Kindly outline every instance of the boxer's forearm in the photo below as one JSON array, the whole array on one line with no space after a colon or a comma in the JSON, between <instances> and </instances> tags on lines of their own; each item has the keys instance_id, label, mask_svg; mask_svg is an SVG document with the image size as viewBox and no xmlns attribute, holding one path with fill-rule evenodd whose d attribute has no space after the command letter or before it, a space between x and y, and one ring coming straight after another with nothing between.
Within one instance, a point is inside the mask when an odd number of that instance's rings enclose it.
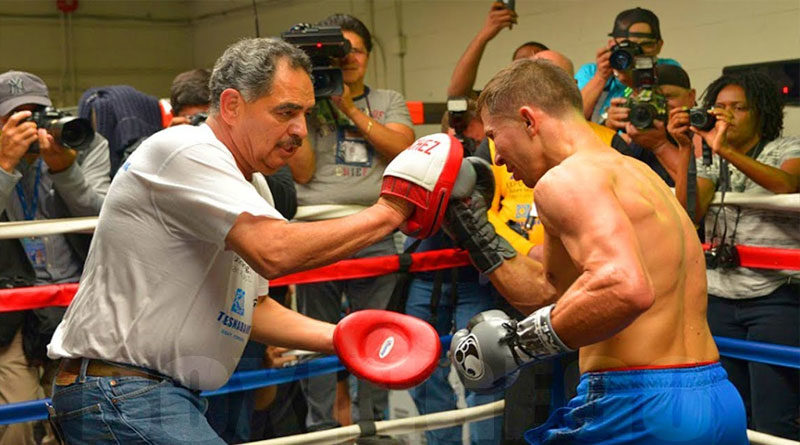
<instances>
[{"instance_id":1,"label":"boxer's forearm","mask_svg":"<svg viewBox=\"0 0 800 445\"><path fill-rule=\"evenodd\" d=\"M492 272L489 277L495 287L508 302L523 314L527 315L540 307L554 303L557 297L555 288L547 281L543 264L527 256L518 255L503 262L503 264Z\"/></svg>"},{"instance_id":2,"label":"boxer's forearm","mask_svg":"<svg viewBox=\"0 0 800 445\"><path fill-rule=\"evenodd\" d=\"M265 344L289 348L321 352L330 354L334 353L332 338L335 325L310 318L286 308L270 298L266 300L256 306L253 316L251 339Z\"/></svg>"}]
</instances>

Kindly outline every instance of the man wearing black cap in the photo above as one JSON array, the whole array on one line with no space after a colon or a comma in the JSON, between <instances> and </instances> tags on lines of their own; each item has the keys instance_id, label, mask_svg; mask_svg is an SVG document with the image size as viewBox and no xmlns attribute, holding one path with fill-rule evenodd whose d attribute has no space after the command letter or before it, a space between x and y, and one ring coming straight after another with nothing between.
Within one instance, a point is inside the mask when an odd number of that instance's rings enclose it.
<instances>
[{"instance_id":1,"label":"man wearing black cap","mask_svg":"<svg viewBox=\"0 0 800 445\"><path fill-rule=\"evenodd\" d=\"M52 105L46 85L39 77L26 72L9 71L0 75L0 221L17 221L98 215L104 197L110 184L108 143L97 134L88 148L79 152L61 145L45 129L37 129L37 124L28 120L34 112ZM40 367L47 362L45 347L64 311L60 306L31 311L1 313L0 321L0 404L32 400L43 397L50 389L49 378L45 375L41 379L45 384L40 386ZM28 236L20 239L0 240L0 287L11 287L73 282L80 279L89 239L84 235ZM14 424L0 430L0 445L35 443L31 424Z\"/></svg>"},{"instance_id":2,"label":"man wearing black cap","mask_svg":"<svg viewBox=\"0 0 800 445\"><path fill-rule=\"evenodd\" d=\"M621 12L616 19L608 43L597 51L596 62L583 65L575 76L582 94L584 114L587 119L596 122L604 122L606 112L612 98L626 96L626 90L633 85L631 71L620 71L612 69L610 64L611 48L620 42L629 41L640 45L645 56L657 57L664 43L661 37L659 21L656 15L652 11L638 7ZM658 58L656 64L666 64L679 65L676 60Z\"/></svg>"}]
</instances>

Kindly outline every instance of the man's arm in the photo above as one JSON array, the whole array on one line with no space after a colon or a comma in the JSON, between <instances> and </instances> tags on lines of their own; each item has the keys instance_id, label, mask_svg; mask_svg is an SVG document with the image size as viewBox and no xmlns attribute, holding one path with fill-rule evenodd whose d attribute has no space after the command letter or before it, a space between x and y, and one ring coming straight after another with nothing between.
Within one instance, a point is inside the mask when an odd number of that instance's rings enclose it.
<instances>
[{"instance_id":1,"label":"man's arm","mask_svg":"<svg viewBox=\"0 0 800 445\"><path fill-rule=\"evenodd\" d=\"M335 353L332 341L335 325L310 318L284 307L271 298L267 298L256 306L253 314L251 339L265 344L295 349L316 351L331 354Z\"/></svg>"},{"instance_id":2,"label":"man's arm","mask_svg":"<svg viewBox=\"0 0 800 445\"><path fill-rule=\"evenodd\" d=\"M575 160L568 166L562 165L553 169L536 185L535 198L540 218L550 234L562 243L580 275L558 300L552 312L552 326L562 341L571 348L575 349L607 339L626 327L653 304L655 298L650 278L643 264L643 254L633 226L604 172L592 166L577 165Z\"/></svg>"},{"instance_id":3,"label":"man's arm","mask_svg":"<svg viewBox=\"0 0 800 445\"><path fill-rule=\"evenodd\" d=\"M583 100L583 105L584 115L587 120L591 120L594 109L602 93L606 83L613 73L610 64L610 53L609 49L613 43L613 39L605 46L599 49L596 54L596 65L593 73L589 76L586 71L591 65L584 65L576 75Z\"/></svg>"},{"instance_id":4,"label":"man's arm","mask_svg":"<svg viewBox=\"0 0 800 445\"><path fill-rule=\"evenodd\" d=\"M470 94L474 86L481 57L488 42L494 38L502 29L516 23L516 12L505 7L501 2L495 1L492 5L483 27L472 40L458 61L452 75L447 90L448 97L466 96Z\"/></svg>"},{"instance_id":5,"label":"man's arm","mask_svg":"<svg viewBox=\"0 0 800 445\"><path fill-rule=\"evenodd\" d=\"M409 204L397 198L380 198L376 204L356 214L347 217L323 221L303 223L291 223L281 220L243 213L238 216L225 239L227 248L236 252L259 274L269 279L297 271L311 269L344 258L385 237L401 224L412 212Z\"/></svg>"},{"instance_id":6,"label":"man's arm","mask_svg":"<svg viewBox=\"0 0 800 445\"><path fill-rule=\"evenodd\" d=\"M87 153L78 156L78 160L61 172L51 173L55 187L67 206L72 216L94 216L99 214L101 206L110 186L110 167L109 148L107 140L97 133Z\"/></svg>"}]
</instances>

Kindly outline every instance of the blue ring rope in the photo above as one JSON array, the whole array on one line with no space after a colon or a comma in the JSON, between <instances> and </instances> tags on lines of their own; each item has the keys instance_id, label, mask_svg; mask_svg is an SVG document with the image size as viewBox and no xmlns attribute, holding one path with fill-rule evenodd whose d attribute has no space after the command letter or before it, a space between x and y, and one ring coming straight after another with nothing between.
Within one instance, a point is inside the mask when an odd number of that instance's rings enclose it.
<instances>
[{"instance_id":1,"label":"blue ring rope","mask_svg":"<svg viewBox=\"0 0 800 445\"><path fill-rule=\"evenodd\" d=\"M239 372L232 375L230 380L222 387L216 390L201 392L202 397L247 390L284 383L318 375L326 374L344 369L337 357L330 356L309 361L292 367ZM800 369L800 348L796 347L741 340L722 337L714 337L721 354L728 357L787 367ZM36 400L0 405L0 425L47 419L48 415L46 405L51 399ZM442 336L443 353L448 350L452 335Z\"/></svg>"}]
</instances>

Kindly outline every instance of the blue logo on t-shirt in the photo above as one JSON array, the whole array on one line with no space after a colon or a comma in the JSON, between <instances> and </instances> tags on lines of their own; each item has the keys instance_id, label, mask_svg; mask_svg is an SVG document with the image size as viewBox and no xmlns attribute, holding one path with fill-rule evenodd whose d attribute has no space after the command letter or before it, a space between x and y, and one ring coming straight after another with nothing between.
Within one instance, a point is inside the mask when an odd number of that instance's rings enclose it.
<instances>
[{"instance_id":1,"label":"blue logo on t-shirt","mask_svg":"<svg viewBox=\"0 0 800 445\"><path fill-rule=\"evenodd\" d=\"M244 316L244 306L243 301L245 296L245 292L241 288L237 288L235 294L234 300L231 308L231 312L235 313L241 316Z\"/></svg>"}]
</instances>

